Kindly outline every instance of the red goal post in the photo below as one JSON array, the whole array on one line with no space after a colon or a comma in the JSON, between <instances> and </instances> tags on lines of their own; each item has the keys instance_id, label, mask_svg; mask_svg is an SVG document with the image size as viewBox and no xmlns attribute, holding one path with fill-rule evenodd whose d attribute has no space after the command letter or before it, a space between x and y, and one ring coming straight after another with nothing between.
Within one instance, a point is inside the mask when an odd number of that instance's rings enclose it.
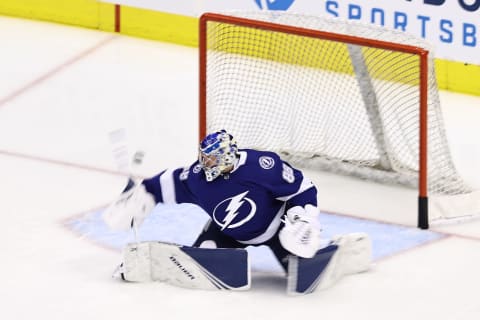
<instances>
[{"instance_id":1,"label":"red goal post","mask_svg":"<svg viewBox=\"0 0 480 320\"><path fill-rule=\"evenodd\" d=\"M429 51L422 47L362 37L346 34L330 32L304 27L237 16L211 13L205 13L200 17L199 35L199 138L204 137L209 129L207 116L209 86L209 50L226 50L211 48L212 44L223 40L211 38L209 34L210 28L220 25L232 26L234 28L246 28L274 34L289 35L305 38L326 40L365 47L381 49L389 51L407 53L418 57L418 92L419 96L418 103L418 222L418 228L426 229L429 227L428 206L428 185L427 181L428 175L428 154L427 150L428 138L428 93ZM234 38L225 41L235 41ZM238 51L234 54L244 54ZM252 55L259 55L257 52Z\"/></svg>"}]
</instances>

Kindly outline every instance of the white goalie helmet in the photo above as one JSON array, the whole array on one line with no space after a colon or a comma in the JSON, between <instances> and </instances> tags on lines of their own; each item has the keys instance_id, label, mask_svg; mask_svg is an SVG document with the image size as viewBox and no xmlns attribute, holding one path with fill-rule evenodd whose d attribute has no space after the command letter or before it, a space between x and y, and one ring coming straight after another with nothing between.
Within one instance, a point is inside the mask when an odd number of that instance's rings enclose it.
<instances>
[{"instance_id":1,"label":"white goalie helmet","mask_svg":"<svg viewBox=\"0 0 480 320\"><path fill-rule=\"evenodd\" d=\"M204 170L207 181L212 181L222 174L230 170L235 162L238 150L236 143L232 135L223 130L209 134L201 141L199 149L199 162Z\"/></svg>"}]
</instances>

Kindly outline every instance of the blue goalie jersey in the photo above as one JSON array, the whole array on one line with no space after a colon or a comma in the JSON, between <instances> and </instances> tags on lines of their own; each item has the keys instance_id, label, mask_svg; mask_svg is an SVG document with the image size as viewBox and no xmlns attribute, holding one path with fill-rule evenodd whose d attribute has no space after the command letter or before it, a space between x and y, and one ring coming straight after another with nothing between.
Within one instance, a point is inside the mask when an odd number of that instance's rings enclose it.
<instances>
[{"instance_id":1,"label":"blue goalie jersey","mask_svg":"<svg viewBox=\"0 0 480 320\"><path fill-rule=\"evenodd\" d=\"M163 171L159 174L143 181L147 191L153 195L157 203L189 203L196 204L204 210L223 233L244 244L260 244L270 239L277 231L281 223L281 218L287 209L294 206L317 205L317 191L312 182L303 176L301 172L280 159L278 155L271 152L242 149L239 153L239 160L232 171L219 177L211 182L207 182L201 166L198 161L194 163L189 167Z\"/></svg>"}]
</instances>

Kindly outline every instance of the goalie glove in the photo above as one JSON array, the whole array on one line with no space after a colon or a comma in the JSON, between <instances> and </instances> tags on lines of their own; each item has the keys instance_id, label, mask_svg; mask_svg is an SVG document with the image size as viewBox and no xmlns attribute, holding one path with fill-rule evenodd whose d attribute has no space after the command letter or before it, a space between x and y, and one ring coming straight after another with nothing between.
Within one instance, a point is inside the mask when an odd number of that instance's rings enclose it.
<instances>
[{"instance_id":1,"label":"goalie glove","mask_svg":"<svg viewBox=\"0 0 480 320\"><path fill-rule=\"evenodd\" d=\"M285 226L279 231L279 240L283 247L290 252L300 257L307 258L312 258L316 253L320 249L327 245L327 241L322 240L320 236L320 229L318 221L318 210L315 206L307 204L305 207L296 206L287 210L284 220Z\"/></svg>"},{"instance_id":2,"label":"goalie glove","mask_svg":"<svg viewBox=\"0 0 480 320\"><path fill-rule=\"evenodd\" d=\"M113 202L103 213L103 219L110 228L114 230L126 230L132 227L133 220L137 226L141 224L147 215L152 211L156 204L153 196L147 192L144 185L135 183L134 181L130 179L127 186L118 199Z\"/></svg>"}]
</instances>

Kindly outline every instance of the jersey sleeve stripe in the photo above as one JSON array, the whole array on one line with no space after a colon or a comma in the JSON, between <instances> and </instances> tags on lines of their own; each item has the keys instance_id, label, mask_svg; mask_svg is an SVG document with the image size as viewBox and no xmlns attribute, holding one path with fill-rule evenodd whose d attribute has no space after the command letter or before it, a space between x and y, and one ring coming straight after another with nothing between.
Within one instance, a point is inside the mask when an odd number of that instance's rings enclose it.
<instances>
[{"instance_id":1,"label":"jersey sleeve stripe","mask_svg":"<svg viewBox=\"0 0 480 320\"><path fill-rule=\"evenodd\" d=\"M275 198L278 200L283 201L287 201L290 199L314 186L314 185L310 179L303 177L302 182L297 191L297 192L286 196Z\"/></svg>"},{"instance_id":2,"label":"jersey sleeve stripe","mask_svg":"<svg viewBox=\"0 0 480 320\"><path fill-rule=\"evenodd\" d=\"M160 176L160 182L163 201L166 204L177 204L176 199L175 186L173 174L174 170L168 169Z\"/></svg>"}]
</instances>

